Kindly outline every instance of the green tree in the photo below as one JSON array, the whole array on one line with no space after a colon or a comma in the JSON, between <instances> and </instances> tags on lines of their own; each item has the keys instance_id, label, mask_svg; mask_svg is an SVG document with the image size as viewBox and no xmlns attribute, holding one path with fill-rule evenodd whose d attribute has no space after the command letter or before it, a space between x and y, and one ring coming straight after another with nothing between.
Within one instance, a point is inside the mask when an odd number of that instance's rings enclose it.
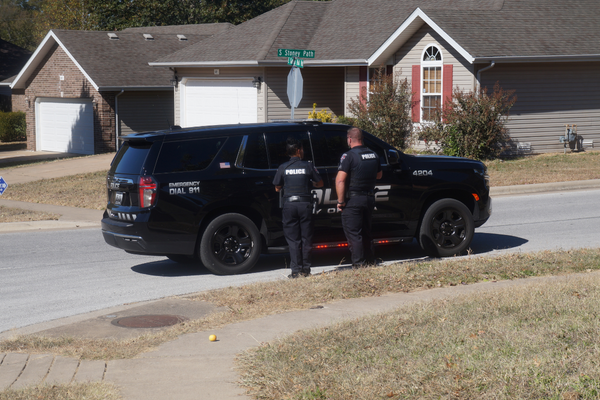
<instances>
[{"instance_id":1,"label":"green tree","mask_svg":"<svg viewBox=\"0 0 600 400\"><path fill-rule=\"evenodd\" d=\"M91 17L95 20L98 30L119 30L129 27L177 25L226 22L238 24L255 17L290 1L285 0L173 0L84 0L90 3L89 10Z\"/></svg>"},{"instance_id":2,"label":"green tree","mask_svg":"<svg viewBox=\"0 0 600 400\"><path fill-rule=\"evenodd\" d=\"M39 24L45 33L52 29L83 30L94 30L96 26L93 15L90 12L91 0L43 0L40 7Z\"/></svg>"},{"instance_id":3,"label":"green tree","mask_svg":"<svg viewBox=\"0 0 600 400\"><path fill-rule=\"evenodd\" d=\"M21 0L0 0L0 38L15 45L22 47L31 51L35 50L43 34L37 24L37 19L39 12L36 0L27 1Z\"/></svg>"},{"instance_id":4,"label":"green tree","mask_svg":"<svg viewBox=\"0 0 600 400\"><path fill-rule=\"evenodd\" d=\"M119 30L131 27L176 25L195 24L205 22L200 18L203 1L199 0L131 0L127 1L119 0L87 0L90 2L89 7L90 14L96 25L96 29L103 30Z\"/></svg>"},{"instance_id":5,"label":"green tree","mask_svg":"<svg viewBox=\"0 0 600 400\"><path fill-rule=\"evenodd\" d=\"M229 22L233 24L238 24L258 16L264 13L289 2L291 0L232 0L203 0L202 17L203 21L208 23L213 22Z\"/></svg>"},{"instance_id":6,"label":"green tree","mask_svg":"<svg viewBox=\"0 0 600 400\"><path fill-rule=\"evenodd\" d=\"M509 147L510 140L506 123L509 115L509 111L518 99L514 95L515 91L504 91L497 82L491 94L487 94L487 87L478 92L454 90L452 102L445 105L443 109L435 111L433 123L424 124L419 133L420 137L429 143L437 143L443 154L452 156L467 157L482 160L496 158Z\"/></svg>"},{"instance_id":7,"label":"green tree","mask_svg":"<svg viewBox=\"0 0 600 400\"><path fill-rule=\"evenodd\" d=\"M355 125L400 149L404 149L412 132L411 108L412 94L410 87L406 79L398 82L394 82L393 75L385 75L385 68L379 68L375 75L374 80L370 85L368 96L366 92L361 94L359 99L352 99L348 109L354 114Z\"/></svg>"}]
</instances>

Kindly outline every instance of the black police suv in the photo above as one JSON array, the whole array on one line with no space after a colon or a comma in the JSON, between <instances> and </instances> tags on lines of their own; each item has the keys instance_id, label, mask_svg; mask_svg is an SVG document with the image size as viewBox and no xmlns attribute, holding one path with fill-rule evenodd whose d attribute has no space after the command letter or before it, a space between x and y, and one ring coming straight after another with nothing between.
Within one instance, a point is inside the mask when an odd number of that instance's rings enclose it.
<instances>
[{"instance_id":1,"label":"black police suv","mask_svg":"<svg viewBox=\"0 0 600 400\"><path fill-rule=\"evenodd\" d=\"M177 262L200 262L215 274L233 274L246 272L256 264L261 253L287 252L287 246L282 230L280 200L272 182L278 166L289 159L285 147L287 138L291 136L303 141L305 160L312 161L323 178L325 187L314 190L317 199L313 245L315 258L319 249L347 246L336 204L335 178L340 157L348 149L346 137L349 126L311 121L201 127L133 134L121 138L123 142L112 163L107 176L108 203L102 222L102 232L106 243L131 253L151 255L163 255ZM365 134L364 143L379 155L383 173L382 179L377 181L372 227L375 244L393 244L416 239L428 255L442 257L460 254L468 249L476 228L486 222L492 212L488 178L485 165L479 161L452 157L407 155L369 134Z\"/></svg>"}]
</instances>

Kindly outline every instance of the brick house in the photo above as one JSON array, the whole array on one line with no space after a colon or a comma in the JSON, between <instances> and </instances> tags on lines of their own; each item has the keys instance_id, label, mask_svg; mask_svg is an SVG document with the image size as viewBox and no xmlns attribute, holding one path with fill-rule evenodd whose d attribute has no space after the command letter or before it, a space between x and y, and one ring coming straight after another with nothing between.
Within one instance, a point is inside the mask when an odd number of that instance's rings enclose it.
<instances>
[{"instance_id":1,"label":"brick house","mask_svg":"<svg viewBox=\"0 0 600 400\"><path fill-rule=\"evenodd\" d=\"M349 115L348 104L367 88L375 69L382 65L393 72L396 79L408 79L414 94L413 121L416 126L427 122L432 109L450 100L453 90L474 91L484 87L491 89L497 81L504 90L516 90L517 100L507 124L513 141L534 153L562 151L564 147L557 138L565 133L565 125L578 125L578 134L588 141L600 141L600 2L596 0L402 0L337 0L322 2L293 0L284 5L199 43L150 62L153 67L176 70L179 82L174 94L176 124L184 126L225 123L258 122L290 117L290 106L286 93L289 68L286 58L278 57L278 49L299 49L314 50L317 56L303 60L304 95L295 113L295 118L306 117L314 102L338 115Z\"/></svg>"},{"instance_id":2,"label":"brick house","mask_svg":"<svg viewBox=\"0 0 600 400\"><path fill-rule=\"evenodd\" d=\"M174 122L173 86L174 74L170 69L158 69L148 66L149 61L194 44L230 28L231 24L208 24L201 25L131 28L117 32L52 30L47 35L11 84L13 110L25 111L27 123L27 148L31 150L43 150L87 154L93 154L116 151L118 136L136 132L169 128Z\"/></svg>"}]
</instances>

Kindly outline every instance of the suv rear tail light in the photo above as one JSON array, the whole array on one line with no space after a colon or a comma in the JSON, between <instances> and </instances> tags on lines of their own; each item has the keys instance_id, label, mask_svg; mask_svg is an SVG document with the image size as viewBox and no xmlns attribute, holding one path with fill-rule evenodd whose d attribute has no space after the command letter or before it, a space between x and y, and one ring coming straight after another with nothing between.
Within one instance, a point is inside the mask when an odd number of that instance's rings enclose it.
<instances>
[{"instance_id":1,"label":"suv rear tail light","mask_svg":"<svg viewBox=\"0 0 600 400\"><path fill-rule=\"evenodd\" d=\"M141 176L139 182L139 197L140 207L147 208L155 205L157 189L157 185L154 179L150 176Z\"/></svg>"}]
</instances>

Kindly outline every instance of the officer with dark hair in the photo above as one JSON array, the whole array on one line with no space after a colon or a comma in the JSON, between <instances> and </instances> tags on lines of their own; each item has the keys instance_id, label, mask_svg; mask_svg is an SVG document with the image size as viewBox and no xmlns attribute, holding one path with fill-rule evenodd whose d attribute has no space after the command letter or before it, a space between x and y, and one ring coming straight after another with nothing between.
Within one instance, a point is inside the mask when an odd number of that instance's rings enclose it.
<instances>
[{"instance_id":1,"label":"officer with dark hair","mask_svg":"<svg viewBox=\"0 0 600 400\"><path fill-rule=\"evenodd\" d=\"M283 190L283 203L282 218L284 235L288 243L291 261L290 265L292 273L287 277L294 278L310 275L313 228L312 200L311 187L323 187L323 181L312 163L302 160L304 153L302 142L292 137L288 137L286 145L286 150L291 159L287 162L280 165L274 178L273 183L277 192Z\"/></svg>"},{"instance_id":2,"label":"officer with dark hair","mask_svg":"<svg viewBox=\"0 0 600 400\"><path fill-rule=\"evenodd\" d=\"M363 134L360 129L353 127L347 131L347 140L350 150L342 155L336 178L336 189L338 200L337 208L342 212L342 223L345 235L347 239L351 253L353 267L364 267L375 262L372 240L371 227L372 214L375 202L374 191L376 180L382 178L382 171L378 155L363 144Z\"/></svg>"}]
</instances>

